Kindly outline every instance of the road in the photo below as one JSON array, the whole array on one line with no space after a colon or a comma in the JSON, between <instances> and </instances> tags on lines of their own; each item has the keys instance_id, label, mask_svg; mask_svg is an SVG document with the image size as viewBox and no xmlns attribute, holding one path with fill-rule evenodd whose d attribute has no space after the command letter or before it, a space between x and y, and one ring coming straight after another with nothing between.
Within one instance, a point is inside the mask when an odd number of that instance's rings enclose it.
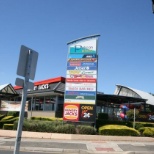
<instances>
[{"instance_id":1,"label":"road","mask_svg":"<svg viewBox=\"0 0 154 154\"><path fill-rule=\"evenodd\" d=\"M75 154L94 153L100 154L101 153L105 154L105 152L108 154L112 153L113 154L123 154L127 151L127 154L154 154L154 142L145 142L123 141L90 141L78 140L50 139L33 139L23 138L21 142L20 149L21 150L20 154L46 154L47 152L51 154L58 153L66 154L67 153ZM14 147L15 143L15 138L0 137L0 154L13 154ZM13 151L8 151L11 150Z\"/></svg>"}]
</instances>

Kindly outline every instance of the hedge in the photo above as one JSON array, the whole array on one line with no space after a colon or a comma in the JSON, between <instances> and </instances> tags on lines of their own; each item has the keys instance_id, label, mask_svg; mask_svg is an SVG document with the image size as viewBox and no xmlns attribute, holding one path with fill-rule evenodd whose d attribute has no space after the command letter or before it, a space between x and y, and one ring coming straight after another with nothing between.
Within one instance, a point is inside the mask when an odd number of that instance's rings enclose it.
<instances>
[{"instance_id":1,"label":"hedge","mask_svg":"<svg viewBox=\"0 0 154 154\"><path fill-rule=\"evenodd\" d=\"M146 122L135 122L135 129L139 130L140 128L145 127L154 127L154 123Z\"/></svg>"},{"instance_id":2,"label":"hedge","mask_svg":"<svg viewBox=\"0 0 154 154\"><path fill-rule=\"evenodd\" d=\"M106 125L124 125L129 127L133 127L133 126L132 122L126 121L127 122L123 121L118 121L108 120L104 120L96 119L96 127L98 131L99 127Z\"/></svg>"},{"instance_id":3,"label":"hedge","mask_svg":"<svg viewBox=\"0 0 154 154\"><path fill-rule=\"evenodd\" d=\"M19 117L19 111L8 111L7 116Z\"/></svg>"},{"instance_id":4,"label":"hedge","mask_svg":"<svg viewBox=\"0 0 154 154\"><path fill-rule=\"evenodd\" d=\"M107 113L98 113L98 119L101 120L108 120L109 117Z\"/></svg>"},{"instance_id":5,"label":"hedge","mask_svg":"<svg viewBox=\"0 0 154 154\"><path fill-rule=\"evenodd\" d=\"M14 124L4 124L3 127L4 130L13 130L13 128Z\"/></svg>"},{"instance_id":6,"label":"hedge","mask_svg":"<svg viewBox=\"0 0 154 154\"><path fill-rule=\"evenodd\" d=\"M141 127L139 130L141 134L141 135L145 136L154 137L154 128L150 127Z\"/></svg>"},{"instance_id":7,"label":"hedge","mask_svg":"<svg viewBox=\"0 0 154 154\"><path fill-rule=\"evenodd\" d=\"M16 117L6 120L1 120L0 123L0 128L3 128L3 125L6 124L13 124L14 122L15 121L19 119L18 117Z\"/></svg>"},{"instance_id":8,"label":"hedge","mask_svg":"<svg viewBox=\"0 0 154 154\"><path fill-rule=\"evenodd\" d=\"M64 121L63 120L62 118L58 118L50 117L52 118L46 117L31 117L31 120L37 120L50 121L58 121L56 120L60 121Z\"/></svg>"},{"instance_id":9,"label":"hedge","mask_svg":"<svg viewBox=\"0 0 154 154\"><path fill-rule=\"evenodd\" d=\"M86 125L80 125L82 126L78 125L76 126L73 124L68 124L61 121L45 121L29 120L25 120L24 119L23 126L22 130L25 131L41 132L56 133L74 134L78 133L79 134L87 134L92 135L96 134L96 129L94 127ZM18 121L16 121L15 120L13 129L15 130L17 129Z\"/></svg>"},{"instance_id":10,"label":"hedge","mask_svg":"<svg viewBox=\"0 0 154 154\"><path fill-rule=\"evenodd\" d=\"M107 126L103 126L99 128L99 134L102 135L107 135L122 136L138 136L140 135L139 131L136 130L132 128L130 128L126 126L112 125L105 125Z\"/></svg>"},{"instance_id":11,"label":"hedge","mask_svg":"<svg viewBox=\"0 0 154 154\"><path fill-rule=\"evenodd\" d=\"M13 116L5 116L5 117L0 120L3 121L11 119L15 117Z\"/></svg>"},{"instance_id":12,"label":"hedge","mask_svg":"<svg viewBox=\"0 0 154 154\"><path fill-rule=\"evenodd\" d=\"M0 115L0 120L6 116L4 115Z\"/></svg>"},{"instance_id":13,"label":"hedge","mask_svg":"<svg viewBox=\"0 0 154 154\"><path fill-rule=\"evenodd\" d=\"M91 126L83 125L78 125L76 128L76 132L79 134L93 135L95 135L97 133L95 128Z\"/></svg>"}]
</instances>

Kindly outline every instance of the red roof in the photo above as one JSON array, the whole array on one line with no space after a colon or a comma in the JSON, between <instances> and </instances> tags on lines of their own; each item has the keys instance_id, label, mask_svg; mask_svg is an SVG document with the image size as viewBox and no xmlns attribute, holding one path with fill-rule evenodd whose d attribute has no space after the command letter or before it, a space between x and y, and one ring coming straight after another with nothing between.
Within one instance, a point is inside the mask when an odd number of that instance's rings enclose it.
<instances>
[{"instance_id":1,"label":"red roof","mask_svg":"<svg viewBox=\"0 0 154 154\"><path fill-rule=\"evenodd\" d=\"M44 84L48 84L58 82L65 82L65 78L63 77L55 77L57 78L52 78L48 79L35 82L34 81L34 86L36 86ZM17 90L22 89L22 87L18 86L14 86L14 89Z\"/></svg>"}]
</instances>

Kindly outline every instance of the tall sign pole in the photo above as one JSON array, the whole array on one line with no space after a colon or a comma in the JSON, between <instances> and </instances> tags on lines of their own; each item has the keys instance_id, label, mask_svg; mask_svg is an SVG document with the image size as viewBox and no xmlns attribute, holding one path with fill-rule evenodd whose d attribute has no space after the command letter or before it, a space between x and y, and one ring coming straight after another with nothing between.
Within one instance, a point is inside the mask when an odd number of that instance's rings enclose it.
<instances>
[{"instance_id":1,"label":"tall sign pole","mask_svg":"<svg viewBox=\"0 0 154 154\"><path fill-rule=\"evenodd\" d=\"M19 154L21 138L22 134L22 130L24 118L25 108L26 101L27 95L27 89L31 89L33 87L33 83L28 81L30 80L29 79L33 80L35 75L36 68L38 56L38 53L35 51L31 49L24 46L21 46L20 55L18 65L17 71L17 75L23 76L25 78L24 80L22 79L17 78L16 81L16 85L23 87L22 96L21 106L19 119L18 124L16 140L15 144L14 153L15 154Z\"/></svg>"},{"instance_id":2,"label":"tall sign pole","mask_svg":"<svg viewBox=\"0 0 154 154\"><path fill-rule=\"evenodd\" d=\"M95 123L96 113L96 107L97 85L97 70L98 64L97 47L98 37L101 35L91 35L93 36L89 36L72 41L67 44L69 48L67 59L66 81L65 92L64 104L63 113L63 120L68 121Z\"/></svg>"}]
</instances>

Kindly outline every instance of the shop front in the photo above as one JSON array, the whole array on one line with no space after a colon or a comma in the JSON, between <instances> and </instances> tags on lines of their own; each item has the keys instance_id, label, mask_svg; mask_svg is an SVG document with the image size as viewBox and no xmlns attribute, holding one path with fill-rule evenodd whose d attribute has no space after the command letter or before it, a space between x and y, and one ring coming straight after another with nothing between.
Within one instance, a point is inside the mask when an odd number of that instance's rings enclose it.
<instances>
[{"instance_id":1,"label":"shop front","mask_svg":"<svg viewBox=\"0 0 154 154\"><path fill-rule=\"evenodd\" d=\"M62 112L62 108L64 100L63 91L65 85L64 82L65 81L63 77L56 77L58 78L54 78L37 82L34 82L34 89L32 90L28 90L27 94L28 108L28 117L35 116L48 116L50 117L55 116L57 110ZM13 88L20 94L20 97L17 99L21 101L22 89L22 87L17 87L17 86Z\"/></svg>"}]
</instances>

